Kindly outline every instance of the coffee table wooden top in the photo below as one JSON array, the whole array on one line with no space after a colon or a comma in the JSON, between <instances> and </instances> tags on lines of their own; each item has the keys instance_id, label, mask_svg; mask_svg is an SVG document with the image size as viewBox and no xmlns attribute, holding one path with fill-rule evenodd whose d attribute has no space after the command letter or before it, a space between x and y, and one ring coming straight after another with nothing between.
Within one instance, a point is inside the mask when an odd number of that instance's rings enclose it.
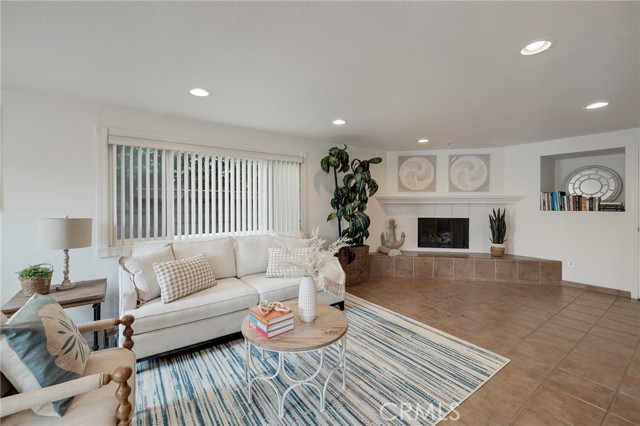
<instances>
[{"instance_id":1,"label":"coffee table wooden top","mask_svg":"<svg viewBox=\"0 0 640 426\"><path fill-rule=\"evenodd\" d=\"M279 336L267 339L250 327L248 316L243 319L241 329L243 336L253 345L264 349L282 352L299 352L313 350L327 346L337 341L347 332L348 326L347 318L341 310L327 305L317 304L317 315L315 321L308 323L302 322L297 316L297 302L283 303L294 310L294 329Z\"/></svg>"},{"instance_id":2,"label":"coffee table wooden top","mask_svg":"<svg viewBox=\"0 0 640 426\"><path fill-rule=\"evenodd\" d=\"M101 303L105 301L105 297L107 284L107 279L98 279L89 281L75 282L78 286L69 290L57 291L53 285L48 295L58 302L64 308L76 307L91 304ZM22 307L31 296L26 296L20 291L10 299L1 309L5 315L10 316Z\"/></svg>"}]
</instances>

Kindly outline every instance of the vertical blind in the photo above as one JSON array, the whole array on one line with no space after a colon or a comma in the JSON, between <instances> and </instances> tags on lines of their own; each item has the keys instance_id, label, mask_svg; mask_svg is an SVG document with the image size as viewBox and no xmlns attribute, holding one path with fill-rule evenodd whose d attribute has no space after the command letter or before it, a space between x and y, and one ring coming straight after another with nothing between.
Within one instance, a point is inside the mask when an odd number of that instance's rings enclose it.
<instances>
[{"instance_id":1,"label":"vertical blind","mask_svg":"<svg viewBox=\"0 0 640 426\"><path fill-rule=\"evenodd\" d=\"M179 239L226 234L244 234L299 230L301 211L300 182L300 161L263 158L251 158L225 154L207 153L121 144L110 144L113 197L111 246L128 245L137 241L160 239Z\"/></svg>"}]
</instances>

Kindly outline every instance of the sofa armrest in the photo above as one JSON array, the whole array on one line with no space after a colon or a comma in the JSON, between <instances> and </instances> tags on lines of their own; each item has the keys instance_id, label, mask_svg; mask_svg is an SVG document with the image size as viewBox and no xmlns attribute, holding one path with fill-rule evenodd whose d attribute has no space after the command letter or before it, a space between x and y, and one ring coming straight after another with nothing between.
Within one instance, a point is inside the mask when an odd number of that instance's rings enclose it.
<instances>
[{"instance_id":1,"label":"sofa armrest","mask_svg":"<svg viewBox=\"0 0 640 426\"><path fill-rule=\"evenodd\" d=\"M137 308L137 293L136 288L130 274L119 265L119 314L121 317L128 312Z\"/></svg>"},{"instance_id":2,"label":"sofa armrest","mask_svg":"<svg viewBox=\"0 0 640 426\"><path fill-rule=\"evenodd\" d=\"M134 343L131 337L134 333L133 328L131 327L135 320L135 318L131 315L126 315L119 319L107 319L85 323L78 325L78 330L82 333L86 333L104 330L112 328L116 326L123 326L122 336L124 336L124 340L122 346L123 347L130 350L134 347Z\"/></svg>"},{"instance_id":3,"label":"sofa armrest","mask_svg":"<svg viewBox=\"0 0 640 426\"><path fill-rule=\"evenodd\" d=\"M0 400L0 418L47 403L74 396L98 389L112 381L119 384L114 396L119 402L118 408L115 414L120 426L126 426L130 424L130 417L132 410L132 406L128 399L132 389L126 381L132 376L132 367L119 367L111 374L103 373L95 374L48 387L33 390L5 397Z\"/></svg>"}]
</instances>

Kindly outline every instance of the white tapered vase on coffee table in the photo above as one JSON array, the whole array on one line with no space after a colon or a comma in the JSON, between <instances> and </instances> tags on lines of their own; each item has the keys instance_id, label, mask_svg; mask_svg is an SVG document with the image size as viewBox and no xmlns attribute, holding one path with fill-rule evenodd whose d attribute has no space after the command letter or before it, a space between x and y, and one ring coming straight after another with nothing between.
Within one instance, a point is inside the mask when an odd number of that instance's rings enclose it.
<instances>
[{"instance_id":1,"label":"white tapered vase on coffee table","mask_svg":"<svg viewBox=\"0 0 640 426\"><path fill-rule=\"evenodd\" d=\"M306 276L302 278L299 289L298 306L298 312L300 320L304 322L313 322L316 316L317 306L317 291L316 284L313 278Z\"/></svg>"}]
</instances>

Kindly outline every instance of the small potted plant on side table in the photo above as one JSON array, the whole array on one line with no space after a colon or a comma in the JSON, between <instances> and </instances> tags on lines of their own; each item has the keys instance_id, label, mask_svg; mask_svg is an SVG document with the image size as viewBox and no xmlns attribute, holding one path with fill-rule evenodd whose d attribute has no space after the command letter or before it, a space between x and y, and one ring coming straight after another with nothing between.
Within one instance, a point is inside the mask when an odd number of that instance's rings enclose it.
<instances>
[{"instance_id":1,"label":"small potted plant on side table","mask_svg":"<svg viewBox=\"0 0 640 426\"><path fill-rule=\"evenodd\" d=\"M493 214L489 214L490 228L492 237L491 238L492 244L490 250L492 256L497 257L503 257L505 253L506 230L507 230L505 215L506 213L506 209L501 212L500 207L497 211L493 208Z\"/></svg>"},{"instance_id":2,"label":"small potted plant on side table","mask_svg":"<svg viewBox=\"0 0 640 426\"><path fill-rule=\"evenodd\" d=\"M23 293L27 296L31 296L35 293L42 294L48 294L50 290L51 279L54 271L52 265L48 264L39 264L37 265L31 265L17 272L22 288Z\"/></svg>"}]
</instances>

